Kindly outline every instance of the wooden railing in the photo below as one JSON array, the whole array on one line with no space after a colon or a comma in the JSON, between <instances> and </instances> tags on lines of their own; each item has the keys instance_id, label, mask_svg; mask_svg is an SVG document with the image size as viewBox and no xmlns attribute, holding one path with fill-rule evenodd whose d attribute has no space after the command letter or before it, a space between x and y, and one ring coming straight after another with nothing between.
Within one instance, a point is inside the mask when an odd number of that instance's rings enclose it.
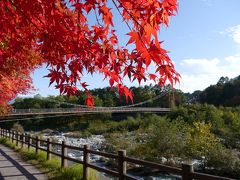
<instances>
[{"instance_id":1,"label":"wooden railing","mask_svg":"<svg viewBox=\"0 0 240 180\"><path fill-rule=\"evenodd\" d=\"M35 152L37 153L41 150L47 152L47 157L46 155L47 160L50 160L52 154L61 158L61 168L67 167L67 160L82 164L83 166L83 179L88 180L89 168L95 169L96 170L119 178L119 180L134 180L139 179L128 174L127 173L127 163L143 166L181 176L183 180L190 180L194 179L205 180L230 180L230 178L220 177L202 173L194 172L193 165L189 164L182 164L182 168L178 168L150 162L137 159L126 156L126 151L122 150L118 151L118 154L114 154L103 152L101 152L89 149L88 145L84 145L83 147L79 147L67 145L64 140L60 143L52 142L50 138L44 140L39 138L39 136L33 137L29 134L21 133L4 129L0 129L0 137L8 138L10 140L18 146L24 148L24 144L29 150L31 147L35 148ZM116 160L118 163L118 168L112 169L107 168L98 166L94 164L90 163L89 158L90 154L98 155L107 158ZM83 152L83 160L76 159L68 156L66 151L69 149L75 150ZM61 153L56 153L58 152L53 151L53 146L61 146ZM45 147L44 149L43 144Z\"/></svg>"}]
</instances>

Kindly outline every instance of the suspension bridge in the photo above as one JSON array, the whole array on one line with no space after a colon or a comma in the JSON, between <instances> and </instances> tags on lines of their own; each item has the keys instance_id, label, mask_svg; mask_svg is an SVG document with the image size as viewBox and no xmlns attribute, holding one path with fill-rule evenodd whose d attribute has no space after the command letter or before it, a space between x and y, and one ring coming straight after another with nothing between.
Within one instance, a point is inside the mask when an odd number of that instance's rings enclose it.
<instances>
[{"instance_id":1,"label":"suspension bridge","mask_svg":"<svg viewBox=\"0 0 240 180\"><path fill-rule=\"evenodd\" d=\"M138 103L123 106L111 107L89 107L85 105L75 104L74 104L67 102L63 102L52 99L48 99L47 101L50 101L56 103L63 104L69 106L71 106L71 108L55 108L49 109L51 108L45 109L14 109L7 115L12 116L19 116L24 115L22 116L31 115L39 115L68 114L73 114L94 113L118 113L143 112L164 113L170 112L171 108L151 107L139 107L149 103L155 101L168 94L170 90L167 90L152 98Z\"/></svg>"},{"instance_id":2,"label":"suspension bridge","mask_svg":"<svg viewBox=\"0 0 240 180\"><path fill-rule=\"evenodd\" d=\"M71 116L84 114L105 113L167 113L171 111L171 108L153 107L144 107L147 103L158 100L159 99L169 93L170 92L166 91L161 93L153 98L134 104L122 106L112 107L89 107L85 105L75 104L71 104L73 103L58 101L53 99L49 99L46 101L50 101L56 103L62 104L72 107L70 108L57 108L35 109L12 109L5 117L7 118L1 117L5 119L0 120L0 123L11 121L19 121L35 119L49 118L56 117ZM8 119L10 118L15 118L13 119ZM46 99L41 99L44 100Z\"/></svg>"}]
</instances>

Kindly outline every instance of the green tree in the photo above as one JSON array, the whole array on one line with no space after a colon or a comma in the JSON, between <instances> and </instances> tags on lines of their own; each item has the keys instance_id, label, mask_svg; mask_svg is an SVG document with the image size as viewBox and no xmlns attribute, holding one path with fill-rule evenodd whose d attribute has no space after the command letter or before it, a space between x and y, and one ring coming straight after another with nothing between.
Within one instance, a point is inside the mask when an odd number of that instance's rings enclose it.
<instances>
[{"instance_id":1,"label":"green tree","mask_svg":"<svg viewBox=\"0 0 240 180\"><path fill-rule=\"evenodd\" d=\"M183 148L185 145L185 140L184 142L185 134L185 126L183 122L171 122L165 118L157 118L159 119L149 126L149 128L147 132L148 136L145 141L146 141L145 144L139 146L138 148L145 154L147 149L148 153L144 155L147 157L145 158L156 161L161 162L163 157L167 159L167 161L169 161L177 157L182 157L183 153ZM145 147L145 152L144 150Z\"/></svg>"},{"instance_id":2,"label":"green tree","mask_svg":"<svg viewBox=\"0 0 240 180\"><path fill-rule=\"evenodd\" d=\"M102 107L103 105L103 100L98 96L93 96L95 105L97 107Z\"/></svg>"},{"instance_id":3,"label":"green tree","mask_svg":"<svg viewBox=\"0 0 240 180\"><path fill-rule=\"evenodd\" d=\"M187 156L191 158L202 159L206 159L208 156L209 158L209 152L213 151L212 150L217 148L219 144L219 140L211 131L211 124L207 124L203 122L194 122L193 125L193 127L189 127L187 136L186 137L186 142L185 151Z\"/></svg>"}]
</instances>

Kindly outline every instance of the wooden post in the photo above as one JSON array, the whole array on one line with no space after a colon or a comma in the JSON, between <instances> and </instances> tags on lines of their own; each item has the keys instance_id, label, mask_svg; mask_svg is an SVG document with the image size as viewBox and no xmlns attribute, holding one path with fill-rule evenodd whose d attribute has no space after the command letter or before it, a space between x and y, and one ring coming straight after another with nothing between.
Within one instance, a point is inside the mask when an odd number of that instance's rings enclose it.
<instances>
[{"instance_id":1,"label":"wooden post","mask_svg":"<svg viewBox=\"0 0 240 180\"><path fill-rule=\"evenodd\" d=\"M18 146L18 142L19 138L17 137L19 137L18 132L17 130L16 135L16 146Z\"/></svg>"},{"instance_id":2,"label":"wooden post","mask_svg":"<svg viewBox=\"0 0 240 180\"><path fill-rule=\"evenodd\" d=\"M191 174L194 170L193 169L193 165L191 164L182 164L182 179L185 180L192 180L192 178Z\"/></svg>"},{"instance_id":3,"label":"wooden post","mask_svg":"<svg viewBox=\"0 0 240 180\"><path fill-rule=\"evenodd\" d=\"M32 143L31 135L29 133L28 138L28 150L30 150L30 146Z\"/></svg>"},{"instance_id":4,"label":"wooden post","mask_svg":"<svg viewBox=\"0 0 240 180\"><path fill-rule=\"evenodd\" d=\"M51 139L49 138L47 138L47 160L51 160L51 155L50 151L52 151L52 146Z\"/></svg>"},{"instance_id":5,"label":"wooden post","mask_svg":"<svg viewBox=\"0 0 240 180\"><path fill-rule=\"evenodd\" d=\"M14 135L15 137L14 133L14 129L12 132L12 144L14 141Z\"/></svg>"},{"instance_id":6,"label":"wooden post","mask_svg":"<svg viewBox=\"0 0 240 180\"><path fill-rule=\"evenodd\" d=\"M11 132L12 131L8 130L9 140L11 140Z\"/></svg>"},{"instance_id":7,"label":"wooden post","mask_svg":"<svg viewBox=\"0 0 240 180\"><path fill-rule=\"evenodd\" d=\"M123 180L125 179L124 175L126 174L126 163L124 159L124 158L126 155L126 150L119 150L118 153L118 168L119 176L119 180Z\"/></svg>"},{"instance_id":8,"label":"wooden post","mask_svg":"<svg viewBox=\"0 0 240 180\"><path fill-rule=\"evenodd\" d=\"M10 130L7 129L7 138L10 140L11 139L10 134Z\"/></svg>"},{"instance_id":9,"label":"wooden post","mask_svg":"<svg viewBox=\"0 0 240 180\"><path fill-rule=\"evenodd\" d=\"M61 161L61 167L63 168L67 167L67 159L64 158L67 156L67 149L65 145L66 145L65 141L62 141L62 146Z\"/></svg>"},{"instance_id":10,"label":"wooden post","mask_svg":"<svg viewBox=\"0 0 240 180\"><path fill-rule=\"evenodd\" d=\"M84 145L83 154L83 180L87 180L88 179L89 171L88 166L89 160L88 145Z\"/></svg>"},{"instance_id":11,"label":"wooden post","mask_svg":"<svg viewBox=\"0 0 240 180\"><path fill-rule=\"evenodd\" d=\"M36 136L36 153L40 152L39 151L40 141L39 140L39 136Z\"/></svg>"},{"instance_id":12,"label":"wooden post","mask_svg":"<svg viewBox=\"0 0 240 180\"><path fill-rule=\"evenodd\" d=\"M22 140L21 147L23 148L25 141L25 133L22 133Z\"/></svg>"}]
</instances>

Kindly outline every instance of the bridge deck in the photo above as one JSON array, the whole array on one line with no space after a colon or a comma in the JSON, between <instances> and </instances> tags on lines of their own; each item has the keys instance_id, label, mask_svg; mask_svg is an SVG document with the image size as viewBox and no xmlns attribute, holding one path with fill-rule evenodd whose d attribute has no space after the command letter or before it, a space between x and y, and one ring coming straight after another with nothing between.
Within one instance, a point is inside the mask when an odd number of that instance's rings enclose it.
<instances>
[{"instance_id":1,"label":"bridge deck","mask_svg":"<svg viewBox=\"0 0 240 180\"><path fill-rule=\"evenodd\" d=\"M132 107L128 108L114 107L97 107L93 108L66 108L46 109L13 109L11 113L8 115L12 116L21 115L38 115L43 114L41 115L48 114L73 114L92 113L124 113L139 112L143 112L162 113L166 113L171 111L171 109L169 108L149 107Z\"/></svg>"},{"instance_id":2,"label":"bridge deck","mask_svg":"<svg viewBox=\"0 0 240 180\"><path fill-rule=\"evenodd\" d=\"M21 159L19 154L13 150L1 144L0 145L0 180L17 180L15 179L22 180L44 180L48 179L45 173L41 172L35 167L31 164L25 162Z\"/></svg>"}]
</instances>

